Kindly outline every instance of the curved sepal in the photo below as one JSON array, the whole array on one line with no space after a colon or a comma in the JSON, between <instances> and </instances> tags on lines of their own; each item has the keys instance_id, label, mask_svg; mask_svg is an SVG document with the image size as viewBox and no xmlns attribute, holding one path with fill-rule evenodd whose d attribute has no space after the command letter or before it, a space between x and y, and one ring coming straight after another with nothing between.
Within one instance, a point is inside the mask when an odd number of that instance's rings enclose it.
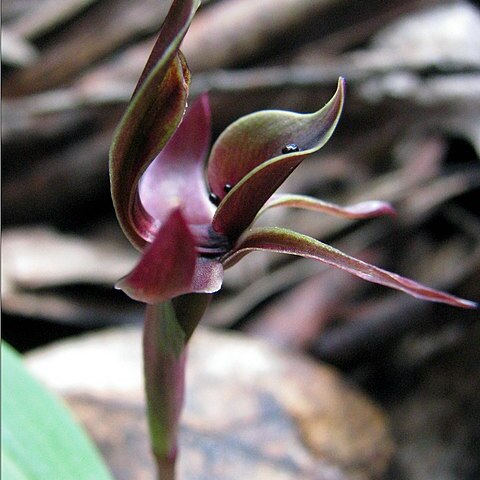
<instances>
[{"instance_id":1,"label":"curved sepal","mask_svg":"<svg viewBox=\"0 0 480 480\"><path fill-rule=\"evenodd\" d=\"M449 304L457 307L470 308L476 308L477 304L434 289L361 261L317 240L290 230L278 228L258 228L250 231L241 239L238 244L223 261L225 269L230 266L251 251L270 251L301 256L306 258L310 258L346 271L368 281L403 291L415 297L425 300Z\"/></svg>"},{"instance_id":2,"label":"curved sepal","mask_svg":"<svg viewBox=\"0 0 480 480\"><path fill-rule=\"evenodd\" d=\"M305 156L319 150L330 138L338 122L344 102L344 79L339 79L337 91L330 101L318 112L311 114L302 114L280 111L265 111L246 116L234 123L220 136L212 150L208 167L208 178L211 189L222 201L217 209L212 223L214 230L235 239L249 226L266 201L301 162ZM224 189L225 185L232 185L230 192L225 195ZM291 146L285 151L287 145Z\"/></svg>"},{"instance_id":3,"label":"curved sepal","mask_svg":"<svg viewBox=\"0 0 480 480\"><path fill-rule=\"evenodd\" d=\"M115 133L110 152L110 176L112 197L119 222L127 237L137 249L141 249L146 242L149 219L135 204L139 179L149 164L165 145L181 121L185 110L190 76L185 60L178 48L188 28L199 2L194 0L175 0L162 27L158 40L150 57L130 103Z\"/></svg>"},{"instance_id":4,"label":"curved sepal","mask_svg":"<svg viewBox=\"0 0 480 480\"><path fill-rule=\"evenodd\" d=\"M303 195L289 194L277 194L270 198L258 214L259 216L268 209L276 207L284 207L297 208L325 213L331 215L349 219L363 219L376 217L384 215L395 215L395 210L389 203L375 200L361 202L356 204L345 206L341 206L312 197Z\"/></svg>"}]
</instances>

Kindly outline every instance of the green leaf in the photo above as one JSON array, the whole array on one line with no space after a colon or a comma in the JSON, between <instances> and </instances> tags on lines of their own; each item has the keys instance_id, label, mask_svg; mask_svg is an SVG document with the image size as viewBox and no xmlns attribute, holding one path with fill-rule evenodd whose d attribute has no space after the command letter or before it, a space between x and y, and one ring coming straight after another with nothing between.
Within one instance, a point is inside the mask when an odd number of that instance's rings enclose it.
<instances>
[{"instance_id":1,"label":"green leaf","mask_svg":"<svg viewBox=\"0 0 480 480\"><path fill-rule=\"evenodd\" d=\"M18 354L3 341L1 348L2 368L2 456L1 477L5 480L112 480L111 476L95 448L72 417L67 408L30 375L23 365Z\"/></svg>"}]
</instances>

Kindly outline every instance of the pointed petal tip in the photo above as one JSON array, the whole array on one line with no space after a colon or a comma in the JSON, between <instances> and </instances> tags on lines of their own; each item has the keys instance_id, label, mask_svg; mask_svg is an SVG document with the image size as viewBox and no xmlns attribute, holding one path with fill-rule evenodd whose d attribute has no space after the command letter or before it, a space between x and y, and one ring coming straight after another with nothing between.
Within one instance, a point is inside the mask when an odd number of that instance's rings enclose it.
<instances>
[{"instance_id":1,"label":"pointed petal tip","mask_svg":"<svg viewBox=\"0 0 480 480\"><path fill-rule=\"evenodd\" d=\"M351 212L360 215L374 217L386 215L392 216L396 216L397 212L393 206L389 202L379 201L374 200L372 201L367 201L359 203L350 207Z\"/></svg>"},{"instance_id":2,"label":"pointed petal tip","mask_svg":"<svg viewBox=\"0 0 480 480\"><path fill-rule=\"evenodd\" d=\"M476 309L480 308L480 304L476 302L460 299L461 307L469 309Z\"/></svg>"},{"instance_id":3,"label":"pointed petal tip","mask_svg":"<svg viewBox=\"0 0 480 480\"><path fill-rule=\"evenodd\" d=\"M223 262L225 268L232 266L241 258L248 253L255 250L259 250L296 255L315 260L346 271L362 279L402 291L417 298L428 301L446 304L456 307L471 309L480 307L477 303L434 289L410 279L369 264L348 255L334 248L308 236L290 230L273 227L269 228L265 227L250 230L237 245Z\"/></svg>"},{"instance_id":4,"label":"pointed petal tip","mask_svg":"<svg viewBox=\"0 0 480 480\"><path fill-rule=\"evenodd\" d=\"M144 303L151 303L142 295L138 295L138 289L134 289L129 286L128 274L117 281L114 286L115 289L121 291L133 300L138 301Z\"/></svg>"},{"instance_id":5,"label":"pointed petal tip","mask_svg":"<svg viewBox=\"0 0 480 480\"><path fill-rule=\"evenodd\" d=\"M432 289L428 289L426 294L422 294L416 295L410 292L405 292L424 300L434 302L441 303L460 308L469 309L474 309L479 308L480 305L478 303L471 301L440 291ZM422 285L418 284L420 288L426 288Z\"/></svg>"},{"instance_id":6,"label":"pointed petal tip","mask_svg":"<svg viewBox=\"0 0 480 480\"><path fill-rule=\"evenodd\" d=\"M394 285L381 282L368 277L371 275L362 276L357 273L361 278L401 290L417 298L428 301L446 304L456 307L470 309L478 308L478 304L472 301L464 299L437 289L432 288L416 281L376 267L372 267L374 271L381 276L385 277L385 273L395 283Z\"/></svg>"},{"instance_id":7,"label":"pointed petal tip","mask_svg":"<svg viewBox=\"0 0 480 480\"><path fill-rule=\"evenodd\" d=\"M443 303L447 303L450 305L461 308L470 309L476 309L480 308L480 304L476 302L471 301L458 297L452 295L448 295L448 297L452 300L447 302L440 300Z\"/></svg>"},{"instance_id":8,"label":"pointed petal tip","mask_svg":"<svg viewBox=\"0 0 480 480\"><path fill-rule=\"evenodd\" d=\"M117 282L116 287L122 290L132 299L149 304L159 303L184 293L191 291L191 285L194 275L197 256L193 237L182 213L181 207L173 209L158 231L153 241L144 251L139 261L132 271Z\"/></svg>"},{"instance_id":9,"label":"pointed petal tip","mask_svg":"<svg viewBox=\"0 0 480 480\"><path fill-rule=\"evenodd\" d=\"M335 93L332 98L332 100L337 98L340 104L340 111L343 107L346 93L346 82L345 78L340 76L338 79L337 83L337 87Z\"/></svg>"}]
</instances>

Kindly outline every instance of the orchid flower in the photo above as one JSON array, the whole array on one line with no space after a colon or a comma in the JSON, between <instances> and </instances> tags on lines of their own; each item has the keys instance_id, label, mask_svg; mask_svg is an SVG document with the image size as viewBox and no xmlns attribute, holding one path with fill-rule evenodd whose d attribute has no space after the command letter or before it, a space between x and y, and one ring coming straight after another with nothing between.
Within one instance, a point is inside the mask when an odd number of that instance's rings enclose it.
<instances>
[{"instance_id":1,"label":"orchid flower","mask_svg":"<svg viewBox=\"0 0 480 480\"><path fill-rule=\"evenodd\" d=\"M221 288L224 271L251 251L271 251L307 257L347 271L364 279L400 290L420 298L468 308L475 307L474 303L433 289L366 263L308 236L283 228L254 226L255 221L268 209L276 207L304 208L348 218L364 218L393 213L393 208L385 202L373 201L343 207L302 195L275 194L278 188L306 156L319 150L330 138L338 122L344 102L345 82L340 77L336 92L327 104L315 113L303 114L274 110L261 111L242 117L227 128L217 139L210 151L210 112L207 94L202 95L187 108L187 101L190 78L188 67L179 47L200 1L193 0L174 0L112 144L110 165L112 196L119 222L129 240L142 254L138 265L116 285L134 299L148 304L144 335L145 367L151 436L158 463L173 463L176 450L176 428L183 391L184 347L206 308L210 295L190 295L214 293Z\"/></svg>"},{"instance_id":2,"label":"orchid flower","mask_svg":"<svg viewBox=\"0 0 480 480\"><path fill-rule=\"evenodd\" d=\"M175 16L169 15L116 136L111 153L111 173L113 198L121 225L134 246L143 251L141 260L131 273L118 282L117 286L134 299L149 304L156 304L186 293L212 293L220 290L224 270L250 251L266 250L308 257L345 270L367 280L401 290L420 298L470 308L471 302L440 292L358 260L316 240L283 228L251 228L254 221L269 208L282 206L311 209L349 218L364 218L393 213L393 208L385 202L373 201L342 207L304 196L273 194L307 155L319 150L328 140L336 127L343 106L345 90L343 79L339 79L337 90L331 100L319 111L311 114L301 114L275 110L253 113L237 120L220 135L208 156L210 140L210 114L207 95L203 95L186 109L189 78L187 66L177 46L186 30L186 24L190 19L188 6L197 2L174 2ZM207 185L204 179L204 166L207 155Z\"/></svg>"}]
</instances>

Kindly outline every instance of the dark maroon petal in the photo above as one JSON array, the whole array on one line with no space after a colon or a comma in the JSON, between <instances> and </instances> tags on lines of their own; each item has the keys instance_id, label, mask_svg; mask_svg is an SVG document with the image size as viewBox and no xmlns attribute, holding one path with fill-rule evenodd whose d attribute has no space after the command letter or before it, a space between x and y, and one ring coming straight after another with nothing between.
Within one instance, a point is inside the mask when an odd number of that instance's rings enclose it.
<instances>
[{"instance_id":1,"label":"dark maroon petal","mask_svg":"<svg viewBox=\"0 0 480 480\"><path fill-rule=\"evenodd\" d=\"M196 266L197 256L193 237L179 208L173 210L158 232L153 242L144 252L137 266L125 277L118 282L116 287L122 290L133 299L150 304L155 304L179 295L190 292Z\"/></svg>"},{"instance_id":2,"label":"dark maroon petal","mask_svg":"<svg viewBox=\"0 0 480 480\"><path fill-rule=\"evenodd\" d=\"M159 38L132 99L116 131L110 152L110 171L112 198L119 222L125 233L134 246L140 249L144 247L147 239L151 236L151 218L136 204L137 186L140 178L150 162L155 158L173 134L184 114L190 78L186 62L178 48L187 30L199 2L193 0L175 1L165 21Z\"/></svg>"},{"instance_id":3,"label":"dark maroon petal","mask_svg":"<svg viewBox=\"0 0 480 480\"><path fill-rule=\"evenodd\" d=\"M468 301L428 287L414 281L379 268L349 256L342 252L313 238L286 229L274 228L259 228L250 231L241 239L233 251L224 260L224 267L226 268L234 264L242 257L251 251L260 250L291 254L313 259L344 270L370 282L381 284L407 293L421 299L448 304L459 307L468 308L473 308L477 306L474 302Z\"/></svg>"},{"instance_id":4,"label":"dark maroon petal","mask_svg":"<svg viewBox=\"0 0 480 480\"><path fill-rule=\"evenodd\" d=\"M199 257L196 250L194 238L179 208L172 211L159 230L153 242L144 252L139 262L131 272L117 283L116 287L122 290L133 299L150 304L159 303L179 295L193 292L200 293L214 293L220 289L223 281L223 267L217 259Z\"/></svg>"},{"instance_id":5,"label":"dark maroon petal","mask_svg":"<svg viewBox=\"0 0 480 480\"><path fill-rule=\"evenodd\" d=\"M344 80L340 79L336 93L323 109L313 114L299 114L290 112L274 111L259 112L240 119L229 127L218 139L209 161L208 176L211 188L215 194L221 198L225 197L217 209L212 223L214 230L233 239L237 237L251 224L259 210L281 184L301 162L305 156L318 150L327 142L336 127L342 109L344 97ZM224 190L225 184L234 186L226 196ZM294 144L298 149L285 149L285 146Z\"/></svg>"},{"instance_id":6,"label":"dark maroon petal","mask_svg":"<svg viewBox=\"0 0 480 480\"><path fill-rule=\"evenodd\" d=\"M395 211L389 203L375 200L361 202L356 204L345 206L341 206L312 197L302 195L288 194L279 194L273 196L265 205L259 213L260 214L268 209L276 207L290 207L316 211L344 218L353 219L359 219L370 218L385 215L395 215Z\"/></svg>"},{"instance_id":7,"label":"dark maroon petal","mask_svg":"<svg viewBox=\"0 0 480 480\"><path fill-rule=\"evenodd\" d=\"M210 110L207 96L203 95L188 108L185 116L177 130L164 148L147 169L139 182L139 199L145 211L159 223L163 221L174 205L182 204L182 212L188 224L210 224L215 209L209 200L205 185L204 172L204 164L210 144ZM150 221L146 223L154 229L154 222ZM150 231L153 236L155 231Z\"/></svg>"}]
</instances>

